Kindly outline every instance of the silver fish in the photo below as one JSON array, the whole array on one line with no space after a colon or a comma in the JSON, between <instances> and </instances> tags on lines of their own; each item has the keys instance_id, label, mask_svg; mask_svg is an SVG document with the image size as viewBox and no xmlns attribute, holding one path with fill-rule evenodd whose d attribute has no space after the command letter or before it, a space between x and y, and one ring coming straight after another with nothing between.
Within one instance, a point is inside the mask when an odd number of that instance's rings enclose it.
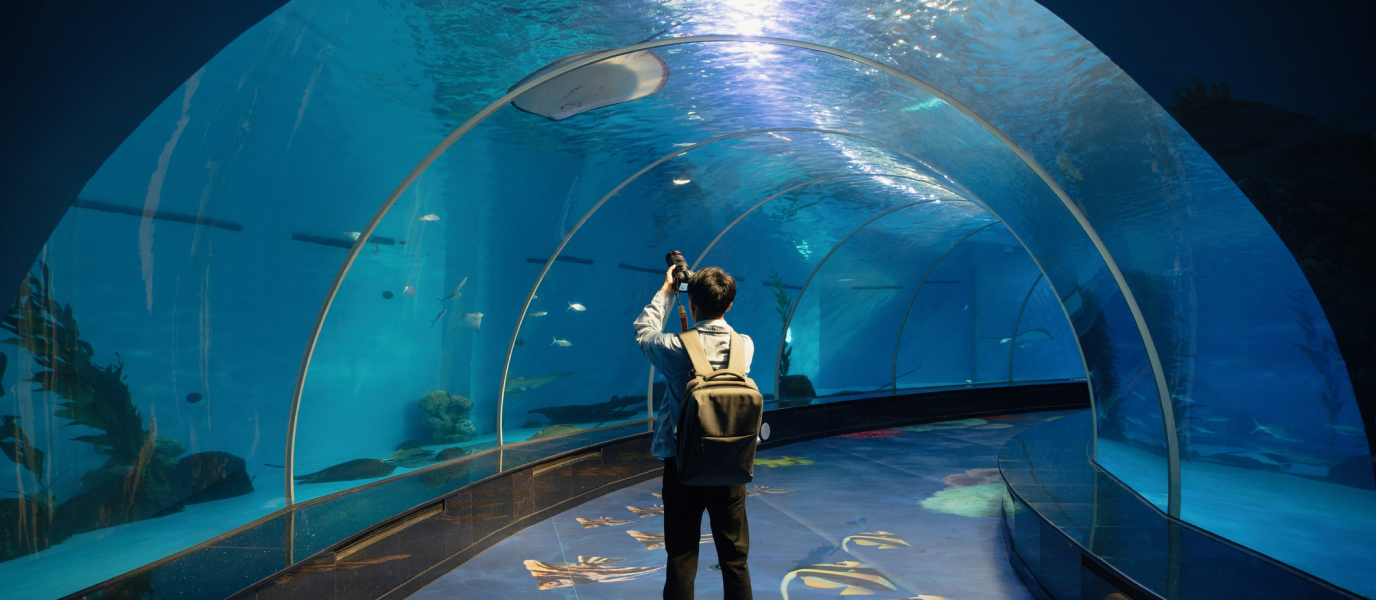
<instances>
[{"instance_id":1,"label":"silver fish","mask_svg":"<svg viewBox=\"0 0 1376 600\"><path fill-rule=\"evenodd\" d=\"M576 518L579 524L588 529L600 527L611 527L618 526L630 523L635 521L629 520L618 520L611 517L601 517L597 519L590 519Z\"/></svg>"},{"instance_id":2,"label":"silver fish","mask_svg":"<svg viewBox=\"0 0 1376 600\"><path fill-rule=\"evenodd\" d=\"M626 559L579 556L577 563L558 563L527 560L523 563L532 576L536 578L539 589L544 590L585 584L629 581L665 568L663 565L652 567L612 567L607 565L622 562Z\"/></svg>"},{"instance_id":3,"label":"silver fish","mask_svg":"<svg viewBox=\"0 0 1376 600\"><path fill-rule=\"evenodd\" d=\"M548 313L545 311L539 311L532 313L528 316L533 317L539 317L546 316Z\"/></svg>"},{"instance_id":4,"label":"silver fish","mask_svg":"<svg viewBox=\"0 0 1376 600\"><path fill-rule=\"evenodd\" d=\"M440 217L436 214L432 213L426 215L419 218L420 221L429 222L433 222L440 221Z\"/></svg>"},{"instance_id":5,"label":"silver fish","mask_svg":"<svg viewBox=\"0 0 1376 600\"><path fill-rule=\"evenodd\" d=\"M583 312L587 308L579 303L568 303L569 308L566 310L572 310L578 312Z\"/></svg>"},{"instance_id":6,"label":"silver fish","mask_svg":"<svg viewBox=\"0 0 1376 600\"><path fill-rule=\"evenodd\" d=\"M468 277L465 277L456 288L454 292L447 296L438 300L439 304L449 300L458 298L461 294L462 289L466 283Z\"/></svg>"},{"instance_id":7,"label":"silver fish","mask_svg":"<svg viewBox=\"0 0 1376 600\"><path fill-rule=\"evenodd\" d=\"M1365 434L1365 430L1363 428L1354 426L1329 424L1327 427L1342 435L1357 437Z\"/></svg>"},{"instance_id":8,"label":"silver fish","mask_svg":"<svg viewBox=\"0 0 1376 600\"><path fill-rule=\"evenodd\" d=\"M354 231L350 232L351 231L344 232L344 235L352 240L358 240L361 236L361 232Z\"/></svg>"},{"instance_id":9,"label":"silver fish","mask_svg":"<svg viewBox=\"0 0 1376 600\"><path fill-rule=\"evenodd\" d=\"M1228 417L1217 416L1213 417L1209 417L1203 419L1210 422L1226 422L1232 420Z\"/></svg>"},{"instance_id":10,"label":"silver fish","mask_svg":"<svg viewBox=\"0 0 1376 600\"><path fill-rule=\"evenodd\" d=\"M1135 417L1127 416L1129 417L1125 417L1125 420L1130 423L1141 426L1145 426L1144 422L1139 419Z\"/></svg>"},{"instance_id":11,"label":"silver fish","mask_svg":"<svg viewBox=\"0 0 1376 600\"><path fill-rule=\"evenodd\" d=\"M656 550L665 548L665 534L662 532L652 532L626 531L629 535L644 545L647 550ZM700 538L700 544L710 543L714 540L710 533L708 534L702 534Z\"/></svg>"},{"instance_id":12,"label":"silver fish","mask_svg":"<svg viewBox=\"0 0 1376 600\"><path fill-rule=\"evenodd\" d=\"M573 344L567 340L562 340L555 337L550 345L556 345L562 347L569 347Z\"/></svg>"},{"instance_id":13,"label":"silver fish","mask_svg":"<svg viewBox=\"0 0 1376 600\"><path fill-rule=\"evenodd\" d=\"M1012 342L1016 339L1018 342L1029 343L1054 339L1046 330L1040 329L1034 329L1022 333L1010 338L1002 338L1000 341L1001 344Z\"/></svg>"},{"instance_id":14,"label":"silver fish","mask_svg":"<svg viewBox=\"0 0 1376 600\"><path fill-rule=\"evenodd\" d=\"M1253 419L1256 426L1250 433L1261 431L1278 439L1293 442L1302 442L1305 440L1290 432L1284 426L1270 425L1263 425Z\"/></svg>"},{"instance_id":15,"label":"silver fish","mask_svg":"<svg viewBox=\"0 0 1376 600\"><path fill-rule=\"evenodd\" d=\"M643 508L628 506L626 508L636 514L639 518L643 518L657 516L663 516L664 512L664 505L654 505L647 508Z\"/></svg>"},{"instance_id":16,"label":"silver fish","mask_svg":"<svg viewBox=\"0 0 1376 600\"><path fill-rule=\"evenodd\" d=\"M439 320L446 314L448 309L443 309L437 316L433 321L432 319L431 326L433 327L435 323Z\"/></svg>"},{"instance_id":17,"label":"silver fish","mask_svg":"<svg viewBox=\"0 0 1376 600\"><path fill-rule=\"evenodd\" d=\"M480 311L476 313L464 313L463 320L463 327L474 330L475 332L479 332L483 315Z\"/></svg>"}]
</instances>

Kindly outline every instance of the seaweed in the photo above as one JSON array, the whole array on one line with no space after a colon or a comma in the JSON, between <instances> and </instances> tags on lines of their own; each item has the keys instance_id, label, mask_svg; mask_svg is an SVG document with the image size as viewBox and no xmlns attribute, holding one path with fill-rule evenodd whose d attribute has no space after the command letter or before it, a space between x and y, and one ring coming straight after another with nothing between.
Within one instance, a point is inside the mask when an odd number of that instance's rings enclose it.
<instances>
[{"instance_id":1,"label":"seaweed","mask_svg":"<svg viewBox=\"0 0 1376 600\"><path fill-rule=\"evenodd\" d=\"M1116 368L1118 358L1112 342L1112 328L1108 323L1101 303L1093 292L1084 288L1079 288L1065 299L1061 299L1063 304L1069 304L1069 299L1078 293L1080 301L1077 309L1070 314L1088 370L1089 379L1102 423L1098 430L1099 435L1106 438L1127 439L1122 427L1123 420L1120 414L1122 405Z\"/></svg>"},{"instance_id":2,"label":"seaweed","mask_svg":"<svg viewBox=\"0 0 1376 600\"><path fill-rule=\"evenodd\" d=\"M99 454L109 456L112 463L130 466L136 465L150 438L139 411L134 405L123 372L123 364L116 352L117 362L101 368L92 363L94 351L90 344L80 339L79 330L70 304L60 305L51 297L51 275L48 266L40 263L41 280L27 274L0 323L0 328L17 336L0 342L30 351L35 364L46 369L23 381L40 384L36 392L53 392L63 399L54 415L72 421L66 425L84 425L103 432L98 435L79 436L75 440L92 444Z\"/></svg>"},{"instance_id":3,"label":"seaweed","mask_svg":"<svg viewBox=\"0 0 1376 600\"><path fill-rule=\"evenodd\" d=\"M1173 89L1175 95L1167 109L1174 113L1183 115L1193 113L1205 108L1217 105L1231 100L1232 93L1228 83L1212 84L1206 88L1202 80L1196 76L1190 76L1195 85L1193 89L1186 86Z\"/></svg>"},{"instance_id":4,"label":"seaweed","mask_svg":"<svg viewBox=\"0 0 1376 600\"><path fill-rule=\"evenodd\" d=\"M777 272L772 272L771 277L771 290L776 300L776 312L781 316L782 326L781 336L785 339L779 365L779 377L788 376L791 364L791 350L787 341L787 330L791 301L786 292L782 281Z\"/></svg>"},{"instance_id":5,"label":"seaweed","mask_svg":"<svg viewBox=\"0 0 1376 600\"><path fill-rule=\"evenodd\" d=\"M1297 316L1296 322L1306 337L1303 343L1291 342L1315 367L1321 378L1321 391L1319 400L1325 411L1329 434L1328 450L1331 457L1336 439L1333 426L1347 399L1347 394L1343 393L1343 383L1346 370L1345 362L1335 340L1331 337L1320 337L1318 333L1318 325L1328 325L1321 315L1316 317L1308 310L1302 297L1294 293L1290 297L1292 310Z\"/></svg>"}]
</instances>

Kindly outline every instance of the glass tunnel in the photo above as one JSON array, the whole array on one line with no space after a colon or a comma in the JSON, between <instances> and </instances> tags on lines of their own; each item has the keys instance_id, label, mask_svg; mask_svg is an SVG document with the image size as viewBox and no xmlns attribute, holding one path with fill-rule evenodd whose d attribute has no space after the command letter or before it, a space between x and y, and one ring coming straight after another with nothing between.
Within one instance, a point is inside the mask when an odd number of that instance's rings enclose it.
<instances>
[{"instance_id":1,"label":"glass tunnel","mask_svg":"<svg viewBox=\"0 0 1376 600\"><path fill-rule=\"evenodd\" d=\"M756 342L752 375L771 409L932 390L1086 380L1094 406L1094 462L1167 514L1346 589L1374 597L1376 580L1358 557L1376 555L1376 492L1364 424L1324 312L1288 251L1235 185L1167 113L1093 45L1035 2L759 2L488 3L292 0L226 47L149 115L87 183L12 296L4 321L3 399L8 477L18 496L5 507L28 526L10 536L0 567L16 598L61 598L285 509L500 446L567 434L594 442L648 429L663 388L636 346L629 325L659 286L666 251L730 271L740 287L729 321ZM630 92L603 105L543 114L541 93L597 68ZM416 492L408 507L469 482L444 480ZM391 514L334 515L369 525Z\"/></svg>"}]
</instances>

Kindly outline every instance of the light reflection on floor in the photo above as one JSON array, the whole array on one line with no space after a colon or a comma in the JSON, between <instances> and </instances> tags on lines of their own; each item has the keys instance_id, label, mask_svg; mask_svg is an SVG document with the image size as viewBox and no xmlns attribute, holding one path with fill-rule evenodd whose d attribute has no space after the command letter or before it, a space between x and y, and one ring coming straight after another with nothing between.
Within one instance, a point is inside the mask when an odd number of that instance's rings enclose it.
<instances>
[{"instance_id":1,"label":"light reflection on floor","mask_svg":"<svg viewBox=\"0 0 1376 600\"><path fill-rule=\"evenodd\" d=\"M1009 567L1000 529L997 454L1007 439L1031 426L1065 413L1038 414L950 422L817 440L763 451L747 505L752 539L750 562L755 597L807 600L870 592L875 600L940 597L955 600L1031 598ZM577 598L644 599L660 597L665 556L655 537L663 532L662 516L650 509L658 505L659 479L605 495L526 529L491 548L412 596L418 600L461 598ZM717 562L712 544L702 544L696 596L721 598L721 576L710 568Z\"/></svg>"}]
</instances>

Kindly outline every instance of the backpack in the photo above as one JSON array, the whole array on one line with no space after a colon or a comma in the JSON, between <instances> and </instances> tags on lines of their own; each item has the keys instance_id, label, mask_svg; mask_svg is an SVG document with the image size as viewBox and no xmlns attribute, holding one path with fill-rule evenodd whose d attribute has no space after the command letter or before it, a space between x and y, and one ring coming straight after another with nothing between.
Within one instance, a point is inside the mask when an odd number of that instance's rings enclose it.
<instances>
[{"instance_id":1,"label":"backpack","mask_svg":"<svg viewBox=\"0 0 1376 600\"><path fill-rule=\"evenodd\" d=\"M740 334L731 331L728 366L715 371L704 354L698 330L691 330L678 334L692 362L694 378L687 384L678 427L676 464L680 483L691 486L712 486L744 484L752 481L758 435L762 422L763 398L756 385L744 372L744 358L737 349L742 348Z\"/></svg>"}]
</instances>

